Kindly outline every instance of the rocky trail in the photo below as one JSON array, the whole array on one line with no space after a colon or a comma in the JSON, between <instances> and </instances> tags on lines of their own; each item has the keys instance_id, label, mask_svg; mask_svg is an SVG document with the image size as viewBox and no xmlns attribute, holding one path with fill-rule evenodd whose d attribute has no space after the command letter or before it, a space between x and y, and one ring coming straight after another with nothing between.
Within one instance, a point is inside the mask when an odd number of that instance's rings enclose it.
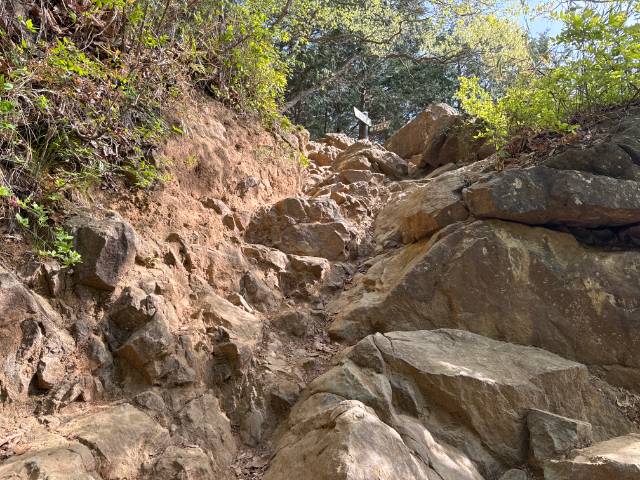
<instances>
[{"instance_id":1,"label":"rocky trail","mask_svg":"<svg viewBox=\"0 0 640 480\"><path fill-rule=\"evenodd\" d=\"M226 479L303 480L624 480L640 477L640 111L615 112L592 127L586 141L526 156L505 166L503 158L465 132L459 115L447 105L433 105L394 135L384 147L333 133L316 143L291 136L282 142L306 152L312 163L300 178L290 163L267 160L259 151L281 152L280 143L231 121L200 123L188 140L167 147L169 152L214 152L229 162L188 167L153 202L138 197L123 201L108 197L70 218L84 263L73 271L40 261L4 263L0 272L0 479L43 480ZM243 162L252 135L254 162Z\"/></svg>"}]
</instances>

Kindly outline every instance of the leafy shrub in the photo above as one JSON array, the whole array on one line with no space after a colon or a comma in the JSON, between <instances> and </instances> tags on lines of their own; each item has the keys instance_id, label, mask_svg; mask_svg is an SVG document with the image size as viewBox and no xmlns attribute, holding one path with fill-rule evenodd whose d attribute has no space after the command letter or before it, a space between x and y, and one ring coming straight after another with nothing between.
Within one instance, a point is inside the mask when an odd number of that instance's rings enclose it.
<instances>
[{"instance_id":1,"label":"leafy shrub","mask_svg":"<svg viewBox=\"0 0 640 480\"><path fill-rule=\"evenodd\" d=\"M33 238L37 247L37 252L40 256L53 258L61 262L63 266L71 267L81 262L81 255L73 248L73 237L53 221L51 210L45 206L34 201L31 196L21 199L14 195L10 188L0 185L0 197L8 201L6 206L15 211L14 217L18 225ZM53 197L48 200L55 202L57 198Z\"/></svg>"},{"instance_id":2,"label":"leafy shrub","mask_svg":"<svg viewBox=\"0 0 640 480\"><path fill-rule=\"evenodd\" d=\"M524 73L516 81L501 97L495 100L489 91L482 86L477 78L462 78L457 96L465 112L484 121L486 128L482 135L488 137L498 146L504 144L510 135L525 129L567 132L576 128L576 115L589 113L607 106L623 104L637 100L640 95L640 25L634 21L633 11L612 11L602 14L590 9L578 11L570 11L559 16L564 22L563 32L556 38L557 46L565 51L565 56L557 67L546 69L542 74Z\"/></svg>"},{"instance_id":3,"label":"leafy shrub","mask_svg":"<svg viewBox=\"0 0 640 480\"><path fill-rule=\"evenodd\" d=\"M109 188L117 176L127 179L133 188L148 189L169 179L162 161L154 157L154 148L169 134L182 134L182 130L168 122L165 114L178 107L183 95L189 95L195 87L246 113L257 113L269 126L283 123L278 109L286 83L287 65L276 45L282 32L269 23L269 16L279 4L265 5L261 1L206 0L82 0L61 8L57 0L21 0L22 11L29 12L30 18L19 17L13 9L16 2L0 3L0 176L6 195L0 195L0 208L10 211L15 224L32 235L39 252L71 265L79 261L66 234L43 205L64 199L71 190L101 184Z\"/></svg>"}]
</instances>

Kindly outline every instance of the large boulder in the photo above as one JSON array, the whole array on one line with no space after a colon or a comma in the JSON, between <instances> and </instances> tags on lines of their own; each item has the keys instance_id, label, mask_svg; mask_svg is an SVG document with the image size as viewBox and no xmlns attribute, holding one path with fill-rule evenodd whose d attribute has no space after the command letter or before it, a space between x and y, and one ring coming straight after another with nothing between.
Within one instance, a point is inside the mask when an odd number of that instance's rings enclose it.
<instances>
[{"instance_id":1,"label":"large boulder","mask_svg":"<svg viewBox=\"0 0 640 480\"><path fill-rule=\"evenodd\" d=\"M214 359L214 370L220 378L227 378L244 370L252 359L253 353L262 336L262 322L258 317L233 304L215 293L211 288L207 286L198 291L194 303L195 312L194 317L198 317L214 341L213 347Z\"/></svg>"},{"instance_id":2,"label":"large boulder","mask_svg":"<svg viewBox=\"0 0 640 480\"><path fill-rule=\"evenodd\" d=\"M233 461L237 450L236 441L232 433L230 421L221 409L218 399L210 393L205 393L187 403L177 414L175 437L180 439L184 445L197 445L209 457L209 467L215 474L210 478L226 478L230 476L229 468ZM194 458L190 462L198 459Z\"/></svg>"},{"instance_id":3,"label":"large boulder","mask_svg":"<svg viewBox=\"0 0 640 480\"><path fill-rule=\"evenodd\" d=\"M432 478L465 479L496 478L510 468L526 463L528 455L527 415L532 408L550 409L556 413L591 421L598 438L607 438L633 429L633 425L592 385L586 367L539 349L496 341L467 332L454 330L395 332L369 336L340 355L337 365L310 383L287 421L288 432L280 439L268 479L285 478L288 466L294 465L292 472L304 468L304 460L313 458L313 468L324 468L314 478L330 478L336 471L355 472L371 466L366 461L358 462L361 438L370 438L368 456L380 460L381 478ZM384 469L390 454L397 457L400 468L395 476ZM339 421L340 415L360 409L359 422ZM431 467L420 476L406 466L415 464ZM338 478L370 478L363 473Z\"/></svg>"},{"instance_id":4,"label":"large boulder","mask_svg":"<svg viewBox=\"0 0 640 480\"><path fill-rule=\"evenodd\" d=\"M477 129L466 123L461 115L452 107L443 103L429 105L427 108L390 137L384 147L406 159L410 159L419 168L434 168L450 163L463 163L485 159L496 150L482 138L477 138Z\"/></svg>"},{"instance_id":5,"label":"large boulder","mask_svg":"<svg viewBox=\"0 0 640 480\"><path fill-rule=\"evenodd\" d=\"M416 155L422 155L430 138L445 131L455 122L459 115L457 111L452 107L443 103L430 105L423 111L392 135L385 143L385 148L397 154L403 158L408 159Z\"/></svg>"},{"instance_id":6,"label":"large boulder","mask_svg":"<svg viewBox=\"0 0 640 480\"><path fill-rule=\"evenodd\" d=\"M446 130L436 132L429 138L424 151L417 166L423 168L433 168L442 166L452 163L465 163L478 161L490 156L496 151L495 147L483 137L478 137L479 129L473 125L465 122L462 117L458 117Z\"/></svg>"},{"instance_id":7,"label":"large boulder","mask_svg":"<svg viewBox=\"0 0 640 480\"><path fill-rule=\"evenodd\" d=\"M599 369L612 382L640 390L640 329L636 328L639 308L636 286L640 281L640 254L635 251L606 251L583 246L571 235L550 230L494 220L451 225L432 237L380 257L366 274L356 277L353 287L342 294L329 308L337 313L329 332L334 336L353 342L372 332L442 328L460 328L486 336L520 344L540 347Z\"/></svg>"},{"instance_id":8,"label":"large boulder","mask_svg":"<svg viewBox=\"0 0 640 480\"><path fill-rule=\"evenodd\" d=\"M360 402L347 400L332 405L319 413L311 410L304 413L306 425L287 438L288 442L280 447L265 476L265 480L288 480L294 478L308 478L316 480L367 480L373 478L381 480L425 480L441 478L426 463L415 457L396 431L381 421L372 410ZM479 476L468 476L468 480L480 480Z\"/></svg>"},{"instance_id":9,"label":"large boulder","mask_svg":"<svg viewBox=\"0 0 640 480\"><path fill-rule=\"evenodd\" d=\"M544 474L545 480L633 480L640 478L640 435L631 434L599 443L587 448L575 451L566 459L551 461L545 465Z\"/></svg>"},{"instance_id":10,"label":"large boulder","mask_svg":"<svg viewBox=\"0 0 640 480\"><path fill-rule=\"evenodd\" d=\"M507 170L491 178L479 181L468 188L463 193L464 199L471 213L477 217L486 218L496 218L535 225L564 225L582 227L599 227L627 225L640 222L640 182L625 180L589 173L537 166L532 168Z\"/></svg>"},{"instance_id":11,"label":"large boulder","mask_svg":"<svg viewBox=\"0 0 640 480\"><path fill-rule=\"evenodd\" d=\"M141 372L148 383L154 383L168 373L167 368L168 365L167 358L172 352L174 342L173 337L166 323L160 318L153 320L134 332L116 352L117 357L126 363L129 367Z\"/></svg>"},{"instance_id":12,"label":"large boulder","mask_svg":"<svg viewBox=\"0 0 640 480\"><path fill-rule=\"evenodd\" d=\"M82 258L81 263L74 268L77 282L100 290L112 290L117 286L118 282L134 262L137 242L135 230L117 215L113 215L101 220L88 216L76 216L70 220L70 224L73 228L76 247Z\"/></svg>"},{"instance_id":13,"label":"large boulder","mask_svg":"<svg viewBox=\"0 0 640 480\"><path fill-rule=\"evenodd\" d=\"M336 260L349 258L355 248L356 233L353 227L348 224L341 214L338 206L333 200L326 198L286 198L267 208L259 210L253 217L245 233L247 241L273 247L290 254L321 257L331 260Z\"/></svg>"}]
</instances>

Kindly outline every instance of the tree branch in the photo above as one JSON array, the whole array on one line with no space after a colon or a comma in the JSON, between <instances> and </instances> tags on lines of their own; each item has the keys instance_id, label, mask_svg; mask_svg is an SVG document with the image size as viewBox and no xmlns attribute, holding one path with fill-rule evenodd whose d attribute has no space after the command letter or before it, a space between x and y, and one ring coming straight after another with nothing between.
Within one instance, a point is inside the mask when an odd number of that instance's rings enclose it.
<instances>
[{"instance_id":1,"label":"tree branch","mask_svg":"<svg viewBox=\"0 0 640 480\"><path fill-rule=\"evenodd\" d=\"M296 93L285 103L281 110L284 113L290 110L302 100L312 94L316 92L348 71L354 61L362 55L360 53L356 53L341 65L338 69L334 70L330 76L323 79L311 86Z\"/></svg>"}]
</instances>

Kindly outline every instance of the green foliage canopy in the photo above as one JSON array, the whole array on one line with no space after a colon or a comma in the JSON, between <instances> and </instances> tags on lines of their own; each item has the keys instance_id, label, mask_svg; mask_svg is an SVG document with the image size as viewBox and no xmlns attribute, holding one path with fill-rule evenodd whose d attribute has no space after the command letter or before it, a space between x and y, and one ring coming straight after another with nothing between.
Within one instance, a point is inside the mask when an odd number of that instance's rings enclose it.
<instances>
[{"instance_id":1,"label":"green foliage canopy","mask_svg":"<svg viewBox=\"0 0 640 480\"><path fill-rule=\"evenodd\" d=\"M486 127L484 134L492 139L498 145L504 144L511 135L524 129L566 132L576 128L576 115L589 113L605 107L634 102L640 98L640 25L638 21L638 4L626 9L612 8L603 12L590 8L571 10L557 15L563 21L563 30L554 40L554 44L559 53L555 63L537 71L522 71L503 94L496 99L478 77L462 78L457 96L463 107L470 114L485 121Z\"/></svg>"}]
</instances>

